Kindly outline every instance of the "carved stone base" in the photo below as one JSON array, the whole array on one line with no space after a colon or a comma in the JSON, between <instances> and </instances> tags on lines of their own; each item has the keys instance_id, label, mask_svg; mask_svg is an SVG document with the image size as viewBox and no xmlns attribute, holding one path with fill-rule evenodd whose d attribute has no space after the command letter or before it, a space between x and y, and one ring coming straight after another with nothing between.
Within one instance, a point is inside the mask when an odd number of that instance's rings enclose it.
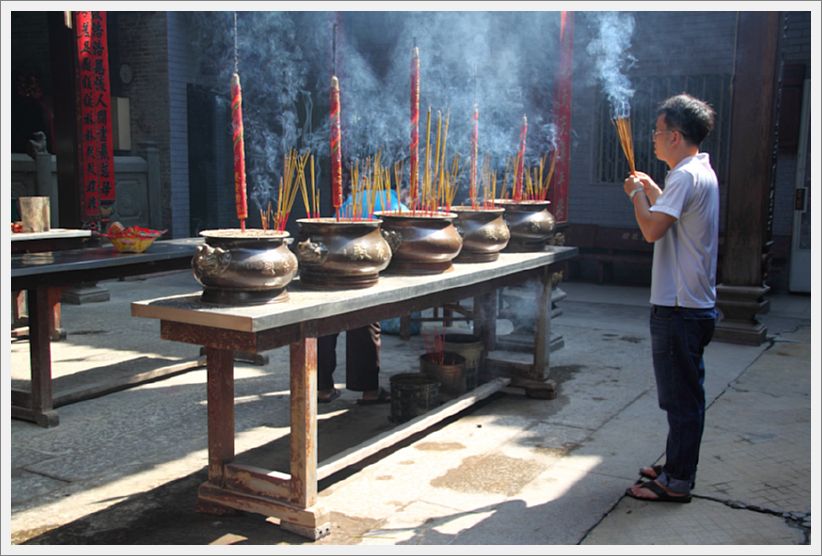
<instances>
[{"instance_id":1,"label":"carved stone base","mask_svg":"<svg viewBox=\"0 0 822 556\"><path fill-rule=\"evenodd\" d=\"M767 329L757 318L757 314L765 314L769 309L769 301L763 297L769 290L769 286L732 286L720 284L717 288L717 307L721 312L721 318L717 323L714 335L714 340L747 345L759 345L765 341Z\"/></svg>"}]
</instances>

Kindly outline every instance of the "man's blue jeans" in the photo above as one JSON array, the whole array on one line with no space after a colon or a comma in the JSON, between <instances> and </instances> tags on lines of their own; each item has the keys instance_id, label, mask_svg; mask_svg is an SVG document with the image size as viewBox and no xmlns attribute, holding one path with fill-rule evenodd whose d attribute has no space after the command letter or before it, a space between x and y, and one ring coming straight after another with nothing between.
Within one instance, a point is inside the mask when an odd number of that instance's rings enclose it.
<instances>
[{"instance_id":1,"label":"man's blue jeans","mask_svg":"<svg viewBox=\"0 0 822 556\"><path fill-rule=\"evenodd\" d=\"M654 368L660 408L666 411L669 427L666 448L666 460L662 482L672 490L679 492L689 492L695 478L704 423L705 409L704 379L705 371L703 356L704 349L713 336L716 318L716 309L693 309L654 305L651 310L650 325Z\"/></svg>"}]
</instances>

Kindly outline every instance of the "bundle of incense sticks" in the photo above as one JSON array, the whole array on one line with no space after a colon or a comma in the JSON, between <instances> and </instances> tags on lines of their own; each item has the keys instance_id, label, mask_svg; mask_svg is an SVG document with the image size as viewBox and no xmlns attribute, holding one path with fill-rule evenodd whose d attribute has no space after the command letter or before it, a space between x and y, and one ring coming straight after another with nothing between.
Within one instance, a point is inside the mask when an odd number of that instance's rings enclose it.
<instances>
[{"instance_id":1,"label":"bundle of incense sticks","mask_svg":"<svg viewBox=\"0 0 822 556\"><path fill-rule=\"evenodd\" d=\"M620 144L628 163L631 174L635 174L636 170L635 165L633 144L630 117L621 117L613 120L613 122L616 127Z\"/></svg>"},{"instance_id":2,"label":"bundle of incense sticks","mask_svg":"<svg viewBox=\"0 0 822 556\"><path fill-rule=\"evenodd\" d=\"M273 229L280 232L284 231L299 189L301 193L307 214L310 214L310 204L308 199L307 186L305 176L305 168L310 156L309 151L300 156L297 151L292 149L284 157L283 173L279 182L276 208L272 215L272 207L270 201L265 211L260 210L261 222L264 230Z\"/></svg>"},{"instance_id":3,"label":"bundle of incense sticks","mask_svg":"<svg viewBox=\"0 0 822 556\"><path fill-rule=\"evenodd\" d=\"M459 171L459 155L452 159L450 169L447 164L447 141L450 115L446 115L444 122L440 111L437 112L437 130L434 151L433 175L430 162L431 158L430 123L431 111L430 107L427 114L426 131L426 143L425 166L422 178L422 185L420 195L420 205L424 213L431 214L439 211L439 207L443 206L449 210L455 196Z\"/></svg>"},{"instance_id":4,"label":"bundle of incense sticks","mask_svg":"<svg viewBox=\"0 0 822 556\"><path fill-rule=\"evenodd\" d=\"M539 165L526 170L526 187L525 198L529 200L546 200L555 168L556 158L556 149L551 154L551 158L546 176L544 170L548 155L546 154L541 157Z\"/></svg>"},{"instance_id":5,"label":"bundle of incense sticks","mask_svg":"<svg viewBox=\"0 0 822 556\"><path fill-rule=\"evenodd\" d=\"M483 208L493 208L493 202L496 197L497 179L497 174L496 170L492 170L490 160L486 157L483 162L482 175L483 204Z\"/></svg>"},{"instance_id":6,"label":"bundle of incense sticks","mask_svg":"<svg viewBox=\"0 0 822 556\"><path fill-rule=\"evenodd\" d=\"M350 165L351 169L351 190L352 202L350 208L344 216L354 220L373 219L377 206L382 206L384 211L388 209L391 187L391 166L383 166L381 160L381 150L372 158L368 156L361 166L360 161L352 161ZM398 164L394 164L394 171L397 184L401 183L402 167Z\"/></svg>"}]
</instances>

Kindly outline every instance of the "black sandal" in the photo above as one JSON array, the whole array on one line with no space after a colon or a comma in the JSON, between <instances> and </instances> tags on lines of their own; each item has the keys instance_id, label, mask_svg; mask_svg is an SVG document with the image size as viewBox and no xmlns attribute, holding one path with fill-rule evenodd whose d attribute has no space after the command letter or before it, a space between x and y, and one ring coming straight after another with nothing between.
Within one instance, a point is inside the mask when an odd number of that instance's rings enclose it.
<instances>
[{"instance_id":1,"label":"black sandal","mask_svg":"<svg viewBox=\"0 0 822 556\"><path fill-rule=\"evenodd\" d=\"M639 468L639 475L643 478L652 480L656 480L662 473L664 465L658 464L650 466L646 467ZM695 488L695 481L690 482L690 488L693 489ZM642 479L638 479L634 484L639 484L643 482ZM648 470L652 471L649 474Z\"/></svg>"},{"instance_id":2,"label":"black sandal","mask_svg":"<svg viewBox=\"0 0 822 556\"><path fill-rule=\"evenodd\" d=\"M652 480L657 479L661 474L663 470L663 465L658 464L650 466L646 467L639 468L639 476Z\"/></svg>"},{"instance_id":3,"label":"black sandal","mask_svg":"<svg viewBox=\"0 0 822 556\"><path fill-rule=\"evenodd\" d=\"M317 398L317 402L325 404L330 403L340 397L341 394L340 391L334 388L331 394L324 398L319 396Z\"/></svg>"},{"instance_id":4,"label":"black sandal","mask_svg":"<svg viewBox=\"0 0 822 556\"><path fill-rule=\"evenodd\" d=\"M390 393L381 387L380 387L377 394L376 398L372 399L366 399L360 398L355 402L359 405L372 405L389 403L391 400Z\"/></svg>"},{"instance_id":5,"label":"black sandal","mask_svg":"<svg viewBox=\"0 0 822 556\"><path fill-rule=\"evenodd\" d=\"M666 502L687 503L691 502L691 494L673 495L664 489L660 484L655 481L647 481L639 484L639 487L647 490L656 495L656 498L648 498L635 495L632 489L633 487L626 489L626 495L635 499L650 502Z\"/></svg>"}]
</instances>

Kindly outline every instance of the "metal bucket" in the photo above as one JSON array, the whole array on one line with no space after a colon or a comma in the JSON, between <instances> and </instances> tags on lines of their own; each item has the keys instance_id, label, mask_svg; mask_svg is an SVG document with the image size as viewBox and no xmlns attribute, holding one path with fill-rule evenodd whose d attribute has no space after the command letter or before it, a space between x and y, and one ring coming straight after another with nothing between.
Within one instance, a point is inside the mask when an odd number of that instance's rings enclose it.
<instances>
[{"instance_id":1,"label":"metal bucket","mask_svg":"<svg viewBox=\"0 0 822 556\"><path fill-rule=\"evenodd\" d=\"M420 369L423 374L430 376L438 380L441 384L441 390L446 393L459 395L465 393L467 389L466 378L466 371L465 358L460 354L447 351L443 353L426 353L420 356ZM437 359L437 355L442 358L441 364Z\"/></svg>"},{"instance_id":2,"label":"metal bucket","mask_svg":"<svg viewBox=\"0 0 822 556\"><path fill-rule=\"evenodd\" d=\"M444 334L444 351L461 355L465 360L466 390L472 390L477 386L479 378L482 375L484 367L484 345L481 339L477 336L471 334L453 333Z\"/></svg>"},{"instance_id":3,"label":"metal bucket","mask_svg":"<svg viewBox=\"0 0 822 556\"><path fill-rule=\"evenodd\" d=\"M440 385L439 381L429 376L419 373L401 373L390 377L391 401L391 421L399 423L404 422L424 414L438 404L439 390Z\"/></svg>"}]
</instances>

